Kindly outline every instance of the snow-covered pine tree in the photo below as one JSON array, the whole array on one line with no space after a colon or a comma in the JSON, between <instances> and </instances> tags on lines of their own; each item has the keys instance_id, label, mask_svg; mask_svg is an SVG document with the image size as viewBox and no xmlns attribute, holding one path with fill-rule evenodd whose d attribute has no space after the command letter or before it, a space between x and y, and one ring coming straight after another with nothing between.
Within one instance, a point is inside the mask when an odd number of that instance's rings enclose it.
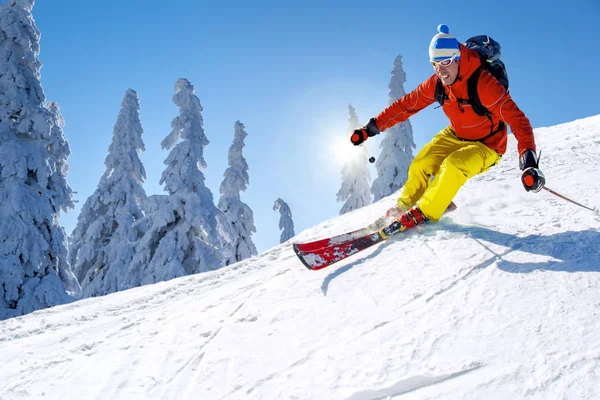
<instances>
[{"instance_id":1,"label":"snow-covered pine tree","mask_svg":"<svg viewBox=\"0 0 600 400\"><path fill-rule=\"evenodd\" d=\"M56 103L51 103L44 107L45 97L40 81L41 63L38 58L40 34L31 16L34 0L10 0L0 5L0 123L0 240L0 320L25 314L37 310L65 303L74 300L67 292L74 294L79 288L68 263L65 231L59 224L59 213L73 207L71 190L66 182L67 162L70 150L62 130L63 121Z\"/></svg>"},{"instance_id":2,"label":"snow-covered pine tree","mask_svg":"<svg viewBox=\"0 0 600 400\"><path fill-rule=\"evenodd\" d=\"M280 198L279 198L274 202L273 210L280 212L280 218L279 227L282 232L280 238L280 243L283 243L295 236L294 227L291 210L287 203Z\"/></svg>"},{"instance_id":3,"label":"snow-covered pine tree","mask_svg":"<svg viewBox=\"0 0 600 400\"><path fill-rule=\"evenodd\" d=\"M363 146L359 146L357 149L351 149L363 153L358 157L352 157L347 159L342 168L342 179L341 187L337 194L337 202L345 202L340 210L339 214L341 215L353 210L361 208L372 203L370 190L371 182L371 175L368 163L368 154ZM354 107L350 103L348 106L350 116L349 122L348 137L353 130L360 128L359 120Z\"/></svg>"},{"instance_id":4,"label":"snow-covered pine tree","mask_svg":"<svg viewBox=\"0 0 600 400\"><path fill-rule=\"evenodd\" d=\"M378 176L373 182L371 189L375 202L399 190L406 182L408 169L413 159L412 150L416 148L413 137L413 132L411 124L409 120L396 125L386 131L384 139L380 143L381 152L376 162L376 168ZM397 56L394 63L391 80L389 86L389 103L390 105L406 94L403 85L406 81L406 75L403 69L401 56Z\"/></svg>"},{"instance_id":5,"label":"snow-covered pine tree","mask_svg":"<svg viewBox=\"0 0 600 400\"><path fill-rule=\"evenodd\" d=\"M223 181L220 187L220 192L221 196L218 205L219 209L223 211L231 224L234 236L233 243L231 243L233 250L233 255L232 259L226 260L226 266L258 254L257 250L252 240L252 233L257 232L254 223L253 213L249 206L240 200L240 192L246 190L249 183L248 164L243 156L242 151L245 145L244 140L247 136L244 125L240 121L236 121L234 128L234 139L228 154L228 167L225 172Z\"/></svg>"},{"instance_id":6,"label":"snow-covered pine tree","mask_svg":"<svg viewBox=\"0 0 600 400\"><path fill-rule=\"evenodd\" d=\"M59 208L65 211L74 207L72 199L73 193L66 180L69 170L67 159L71 152L69 144L63 132L65 122L60 111L59 104L53 101L49 101L43 106L50 114L51 121L50 138L47 148L49 151L49 162L52 167L53 173L49 180L48 187L53 190L49 193L53 198L52 203L57 204L65 203ZM80 293L81 288L72 270L71 264L68 261L68 237L62 226L57 226L54 233L57 239L56 243L61 245L56 250L56 254L63 254L59 261L60 265L58 269L59 275L67 291L70 295L75 296ZM67 254L65 259L64 253L67 248Z\"/></svg>"},{"instance_id":7,"label":"snow-covered pine tree","mask_svg":"<svg viewBox=\"0 0 600 400\"><path fill-rule=\"evenodd\" d=\"M170 150L160 182L170 195L155 195L148 198L145 220L148 229L140 241L130 271L128 280L131 287L154 283L186 275L218 269L224 265L224 257L222 251L223 243L227 243L232 238L221 236L224 234L217 226L218 215L226 222L226 216L214 205L212 193L205 185L205 178L202 172L207 166L203 156L205 146L210 143L204 133L201 102L194 93L194 86L186 79L177 79L175 86L174 103L179 107L180 113L171 123L172 131L161 143L162 147ZM229 224L223 226L230 230Z\"/></svg>"},{"instance_id":8,"label":"snow-covered pine tree","mask_svg":"<svg viewBox=\"0 0 600 400\"><path fill-rule=\"evenodd\" d=\"M126 273L135 253L135 247L143 232L136 224L143 216L143 206L146 196L143 186L146 174L138 153L145 150L142 138L143 130L140 118L140 108L138 95L134 90L128 89L121 104L121 108L114 127L112 140L105 161L106 169L95 191L86 201L79 215L77 224L70 238L70 259L73 270L82 287L81 297L100 296L126 289Z\"/></svg>"}]
</instances>

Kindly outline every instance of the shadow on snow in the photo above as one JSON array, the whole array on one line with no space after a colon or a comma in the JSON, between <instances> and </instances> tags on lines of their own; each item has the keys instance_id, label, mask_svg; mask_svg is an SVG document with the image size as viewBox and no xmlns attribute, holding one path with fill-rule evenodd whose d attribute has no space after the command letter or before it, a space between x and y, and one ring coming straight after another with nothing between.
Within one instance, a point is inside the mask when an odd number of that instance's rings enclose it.
<instances>
[{"instance_id":1,"label":"shadow on snow","mask_svg":"<svg viewBox=\"0 0 600 400\"><path fill-rule=\"evenodd\" d=\"M547 235L529 235L524 237L500 232L480 226L465 226L445 222L440 224L440 228L447 232L463 234L476 241L483 247L496 256L472 268L474 270L485 268L496 262L497 267L504 271L512 273L529 273L535 270L574 272L600 272L600 232L592 229L581 231L570 231ZM346 272L363 263L363 261L377 257L386 247L399 241L395 239L383 243L373 252L367 256L360 257L355 261L337 269L325 277L321 287L323 294L327 295L328 287L331 281ZM517 251L549 257L554 260L540 262L520 262L508 261L502 257L513 251ZM507 249L500 254L490 248L486 243L492 243L503 247ZM413 235L407 235L402 239L408 239Z\"/></svg>"},{"instance_id":2,"label":"shadow on snow","mask_svg":"<svg viewBox=\"0 0 600 400\"><path fill-rule=\"evenodd\" d=\"M557 233L549 235L529 235L524 237L500 232L480 226L471 226L467 227L453 224L445 224L444 230L448 232L462 233L475 240L491 252L496 255L499 260L497 264L499 268L507 272L516 273L527 273L538 270L573 272L600 272L600 232L592 229L581 231L570 231ZM513 262L505 260L501 257L513 251L517 251L549 257L555 259L542 262ZM501 254L497 254L487 246L485 242L496 244L508 249Z\"/></svg>"}]
</instances>

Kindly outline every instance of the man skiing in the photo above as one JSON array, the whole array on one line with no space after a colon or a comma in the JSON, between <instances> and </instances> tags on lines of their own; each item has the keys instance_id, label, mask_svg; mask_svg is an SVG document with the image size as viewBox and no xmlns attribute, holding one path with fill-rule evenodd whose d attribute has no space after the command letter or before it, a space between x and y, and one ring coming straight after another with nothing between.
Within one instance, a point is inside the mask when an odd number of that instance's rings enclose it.
<instances>
[{"instance_id":1,"label":"man skiing","mask_svg":"<svg viewBox=\"0 0 600 400\"><path fill-rule=\"evenodd\" d=\"M469 178L486 171L499 162L507 147L507 123L518 141L519 165L522 172L522 183L527 191L539 192L546 182L539 168L533 131L528 119L515 103L505 87L483 67L478 52L465 46L449 33L447 25L438 25L438 32L430 43L429 54L435 73L413 91L402 97L369 121L362 129L357 129L352 133L351 142L356 145L403 121L436 101L436 87L440 80L444 91L442 107L451 124L437 134L415 157L408 171L408 178L398 199L397 217L399 230L410 228L428 219L437 222L450 204L460 188ZM480 73L476 83L476 93L481 103L488 111L484 116L477 114L469 102L468 78L475 72Z\"/></svg>"}]
</instances>

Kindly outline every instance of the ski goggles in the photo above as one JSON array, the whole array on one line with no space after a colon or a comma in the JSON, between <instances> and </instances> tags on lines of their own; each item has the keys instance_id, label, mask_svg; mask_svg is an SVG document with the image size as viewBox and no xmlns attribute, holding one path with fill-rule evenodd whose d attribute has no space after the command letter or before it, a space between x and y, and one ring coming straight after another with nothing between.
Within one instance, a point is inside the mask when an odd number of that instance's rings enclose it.
<instances>
[{"instance_id":1,"label":"ski goggles","mask_svg":"<svg viewBox=\"0 0 600 400\"><path fill-rule=\"evenodd\" d=\"M448 66L455 60L457 56L455 55L452 56L452 57L438 61L432 61L431 63L434 68L439 66L443 67L447 67Z\"/></svg>"}]
</instances>

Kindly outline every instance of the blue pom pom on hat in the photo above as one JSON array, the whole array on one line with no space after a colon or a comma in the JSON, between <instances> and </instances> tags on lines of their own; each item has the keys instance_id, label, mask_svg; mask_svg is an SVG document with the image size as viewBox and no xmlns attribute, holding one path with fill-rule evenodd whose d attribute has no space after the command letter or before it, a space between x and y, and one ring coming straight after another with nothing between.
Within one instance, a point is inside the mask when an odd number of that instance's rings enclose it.
<instances>
[{"instance_id":1,"label":"blue pom pom on hat","mask_svg":"<svg viewBox=\"0 0 600 400\"><path fill-rule=\"evenodd\" d=\"M454 59L459 60L460 56L459 42L454 36L450 34L450 30L448 26L444 24L440 24L437 28L438 32L432 39L429 48L430 62L438 61L454 57Z\"/></svg>"}]
</instances>

